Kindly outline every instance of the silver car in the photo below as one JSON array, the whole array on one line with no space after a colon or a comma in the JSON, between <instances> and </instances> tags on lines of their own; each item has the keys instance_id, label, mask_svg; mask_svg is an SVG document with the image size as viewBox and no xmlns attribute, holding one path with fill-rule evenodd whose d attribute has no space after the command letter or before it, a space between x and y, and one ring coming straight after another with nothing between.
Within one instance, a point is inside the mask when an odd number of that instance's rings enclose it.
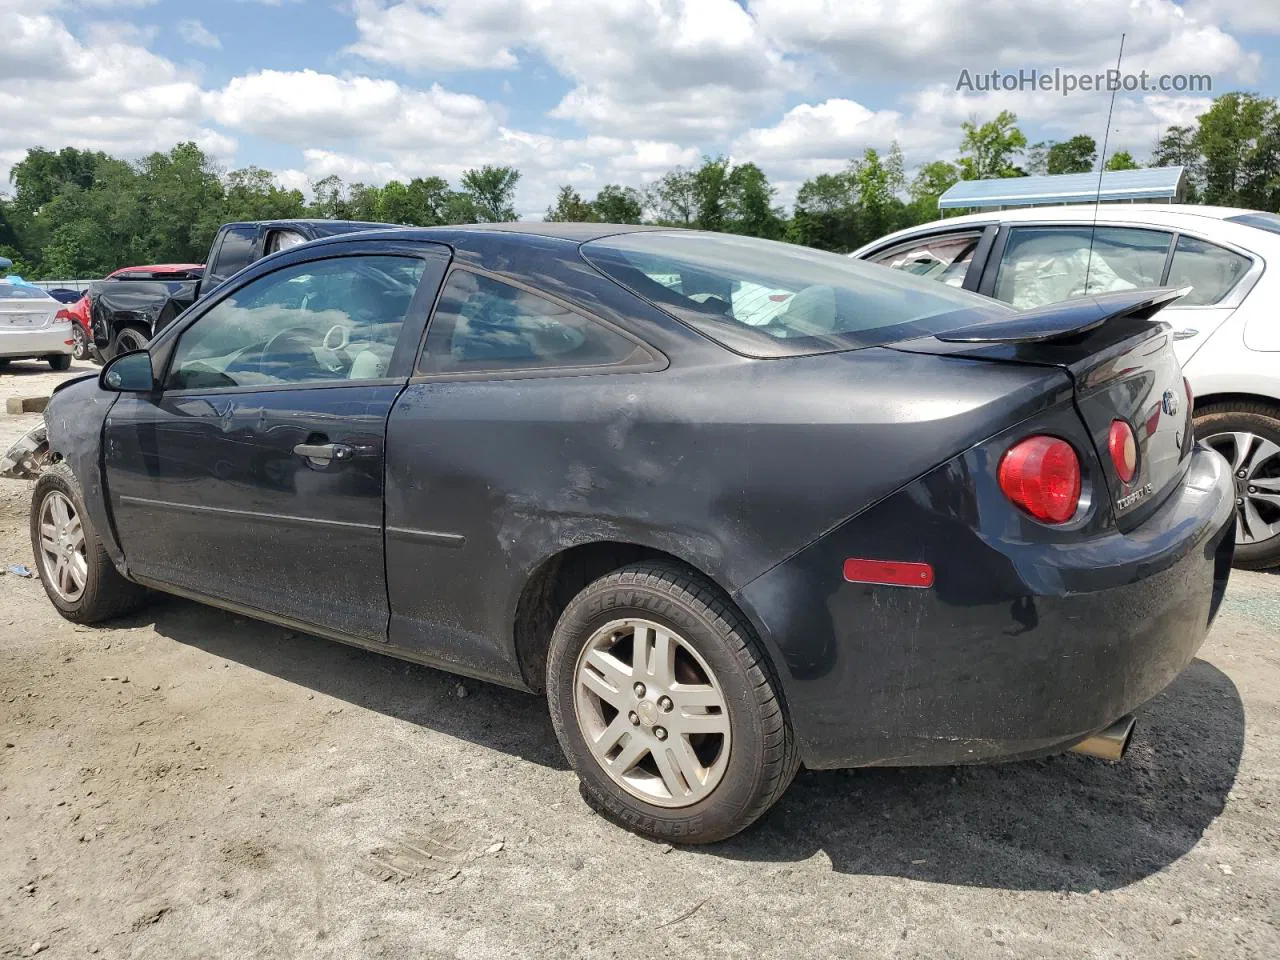
<instances>
[{"instance_id":1,"label":"silver car","mask_svg":"<svg viewBox=\"0 0 1280 960\"><path fill-rule=\"evenodd\" d=\"M0 279L0 370L15 359L45 359L54 370L67 370L71 364L74 342L70 319L65 316L59 317L60 303L40 288L12 279Z\"/></svg>"}]
</instances>

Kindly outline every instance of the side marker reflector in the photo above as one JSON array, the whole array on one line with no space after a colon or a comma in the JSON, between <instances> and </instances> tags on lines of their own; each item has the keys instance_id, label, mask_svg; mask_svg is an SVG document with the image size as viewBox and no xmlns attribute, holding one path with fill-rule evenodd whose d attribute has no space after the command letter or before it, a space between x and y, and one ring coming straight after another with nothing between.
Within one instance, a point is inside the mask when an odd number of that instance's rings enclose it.
<instances>
[{"instance_id":1,"label":"side marker reflector","mask_svg":"<svg viewBox=\"0 0 1280 960\"><path fill-rule=\"evenodd\" d=\"M934 572L932 566L928 563L885 561L850 558L844 561L843 573L845 580L854 583L864 583L921 588L931 587L934 582Z\"/></svg>"}]
</instances>

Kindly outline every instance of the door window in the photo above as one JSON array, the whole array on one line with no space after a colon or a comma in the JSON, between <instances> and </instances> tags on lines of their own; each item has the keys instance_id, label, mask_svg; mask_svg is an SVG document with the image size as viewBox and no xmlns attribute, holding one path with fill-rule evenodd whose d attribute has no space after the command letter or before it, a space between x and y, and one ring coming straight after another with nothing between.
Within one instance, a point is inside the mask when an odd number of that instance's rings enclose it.
<instances>
[{"instance_id":1,"label":"door window","mask_svg":"<svg viewBox=\"0 0 1280 960\"><path fill-rule=\"evenodd\" d=\"M283 229L269 232L264 253L269 254L288 249L306 242L306 238L296 231Z\"/></svg>"},{"instance_id":2,"label":"door window","mask_svg":"<svg viewBox=\"0 0 1280 960\"><path fill-rule=\"evenodd\" d=\"M1016 228L1011 231L999 268L994 296L1020 309L1027 309L1082 296L1106 292L1160 286L1172 235L1158 231L1132 228L1073 226Z\"/></svg>"},{"instance_id":3,"label":"door window","mask_svg":"<svg viewBox=\"0 0 1280 960\"><path fill-rule=\"evenodd\" d=\"M980 233L950 234L926 238L893 248L872 258L872 262L930 279L936 280L955 287L961 287L979 242Z\"/></svg>"},{"instance_id":4,"label":"door window","mask_svg":"<svg viewBox=\"0 0 1280 960\"><path fill-rule=\"evenodd\" d=\"M253 260L258 228L252 224L231 225L224 231L222 240L209 267L210 272L206 278L209 289L250 264Z\"/></svg>"},{"instance_id":5,"label":"door window","mask_svg":"<svg viewBox=\"0 0 1280 960\"><path fill-rule=\"evenodd\" d=\"M1215 304L1223 299L1248 271L1252 262L1249 258L1211 243L1186 236L1180 236L1172 260L1170 272L1164 285L1177 288L1191 285L1192 291L1176 303L1177 307Z\"/></svg>"},{"instance_id":6,"label":"door window","mask_svg":"<svg viewBox=\"0 0 1280 960\"><path fill-rule=\"evenodd\" d=\"M393 255L336 258L294 265L256 279L212 307L180 336L170 365L166 389L201 389L378 379L385 376L404 321L425 268L424 260Z\"/></svg>"},{"instance_id":7,"label":"door window","mask_svg":"<svg viewBox=\"0 0 1280 960\"><path fill-rule=\"evenodd\" d=\"M424 353L418 364L419 374L509 371L605 366L625 363L635 357L648 361L651 356L630 339L559 304L497 280L456 269L449 276L429 326Z\"/></svg>"}]
</instances>

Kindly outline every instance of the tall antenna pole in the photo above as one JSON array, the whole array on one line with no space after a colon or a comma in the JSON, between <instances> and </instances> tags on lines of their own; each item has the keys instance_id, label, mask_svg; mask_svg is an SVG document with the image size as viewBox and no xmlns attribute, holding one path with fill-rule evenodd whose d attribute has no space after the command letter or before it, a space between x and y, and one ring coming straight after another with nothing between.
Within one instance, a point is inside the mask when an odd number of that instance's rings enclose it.
<instances>
[{"instance_id":1,"label":"tall antenna pole","mask_svg":"<svg viewBox=\"0 0 1280 960\"><path fill-rule=\"evenodd\" d=\"M1124 43L1126 34L1122 33L1116 67L1117 77L1116 87L1112 90L1099 166L1098 178L1095 199L1095 207L1091 228L1084 286L1082 294L1088 295L1091 265L1099 211L1102 183L1116 94L1119 88L1119 72L1123 54Z\"/></svg>"}]
</instances>

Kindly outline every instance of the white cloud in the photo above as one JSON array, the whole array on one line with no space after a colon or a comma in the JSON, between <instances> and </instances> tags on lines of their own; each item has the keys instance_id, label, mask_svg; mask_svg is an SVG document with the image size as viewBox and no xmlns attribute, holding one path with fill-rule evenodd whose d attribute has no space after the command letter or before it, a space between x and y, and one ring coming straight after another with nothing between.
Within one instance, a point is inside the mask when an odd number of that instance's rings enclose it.
<instances>
[{"instance_id":1,"label":"white cloud","mask_svg":"<svg viewBox=\"0 0 1280 960\"><path fill-rule=\"evenodd\" d=\"M359 76L342 77L310 70L288 72L267 70L232 79L223 89L206 94L205 102L210 113L220 124L283 142L307 146L359 139L366 144L386 149L437 146L456 149L481 141L496 131L497 119L490 105L476 96L449 92L437 84L425 90L406 88L393 81Z\"/></svg>"},{"instance_id":2,"label":"white cloud","mask_svg":"<svg viewBox=\"0 0 1280 960\"><path fill-rule=\"evenodd\" d=\"M482 68L511 69L519 64L521 50L539 54L576 85L550 113L555 118L576 121L592 133L704 142L726 135L759 112L781 105L783 94L800 86L802 75L761 32L755 20L734 0L611 0L607 5L593 0L405 0L387 5L379 0L356 0L356 23L361 39L349 51L374 61L422 72Z\"/></svg>"},{"instance_id":3,"label":"white cloud","mask_svg":"<svg viewBox=\"0 0 1280 960\"><path fill-rule=\"evenodd\" d=\"M526 9L519 0L432 3L403 2L385 5L377 0L354 0L356 26L360 38L348 51L375 61L394 64L412 71L475 69L513 69L519 61L511 48L525 32Z\"/></svg>"},{"instance_id":4,"label":"white cloud","mask_svg":"<svg viewBox=\"0 0 1280 960\"><path fill-rule=\"evenodd\" d=\"M211 49L222 49L221 40L204 25L201 21L193 19L185 19L179 21L176 28L179 35L186 43Z\"/></svg>"},{"instance_id":5,"label":"white cloud","mask_svg":"<svg viewBox=\"0 0 1280 960\"><path fill-rule=\"evenodd\" d=\"M1236 40L1212 22L1199 22L1171 0L1131 0L1127 3L1100 3L1095 0L972 0L963 4L940 4L930 0L897 0L893 3L847 3L836 0L750 0L750 9L769 36L793 51L824 56L845 75L862 77L906 74L912 81L953 79L963 67L974 71L1040 69L1093 70L1113 66L1122 31L1126 36L1125 69L1169 73L1192 69L1246 77L1256 69L1256 58L1247 57Z\"/></svg>"},{"instance_id":6,"label":"white cloud","mask_svg":"<svg viewBox=\"0 0 1280 960\"><path fill-rule=\"evenodd\" d=\"M5 54L0 63L0 181L7 182L9 167L34 145L56 149L65 146L103 150L120 156L135 157L154 150L167 149L182 140L194 140L220 160L233 155L237 141L204 123L200 88L195 78L141 44L147 33L122 25L104 25L88 30L83 41L73 36L62 22L42 13L36 15L10 10L5 14Z\"/></svg>"}]
</instances>

